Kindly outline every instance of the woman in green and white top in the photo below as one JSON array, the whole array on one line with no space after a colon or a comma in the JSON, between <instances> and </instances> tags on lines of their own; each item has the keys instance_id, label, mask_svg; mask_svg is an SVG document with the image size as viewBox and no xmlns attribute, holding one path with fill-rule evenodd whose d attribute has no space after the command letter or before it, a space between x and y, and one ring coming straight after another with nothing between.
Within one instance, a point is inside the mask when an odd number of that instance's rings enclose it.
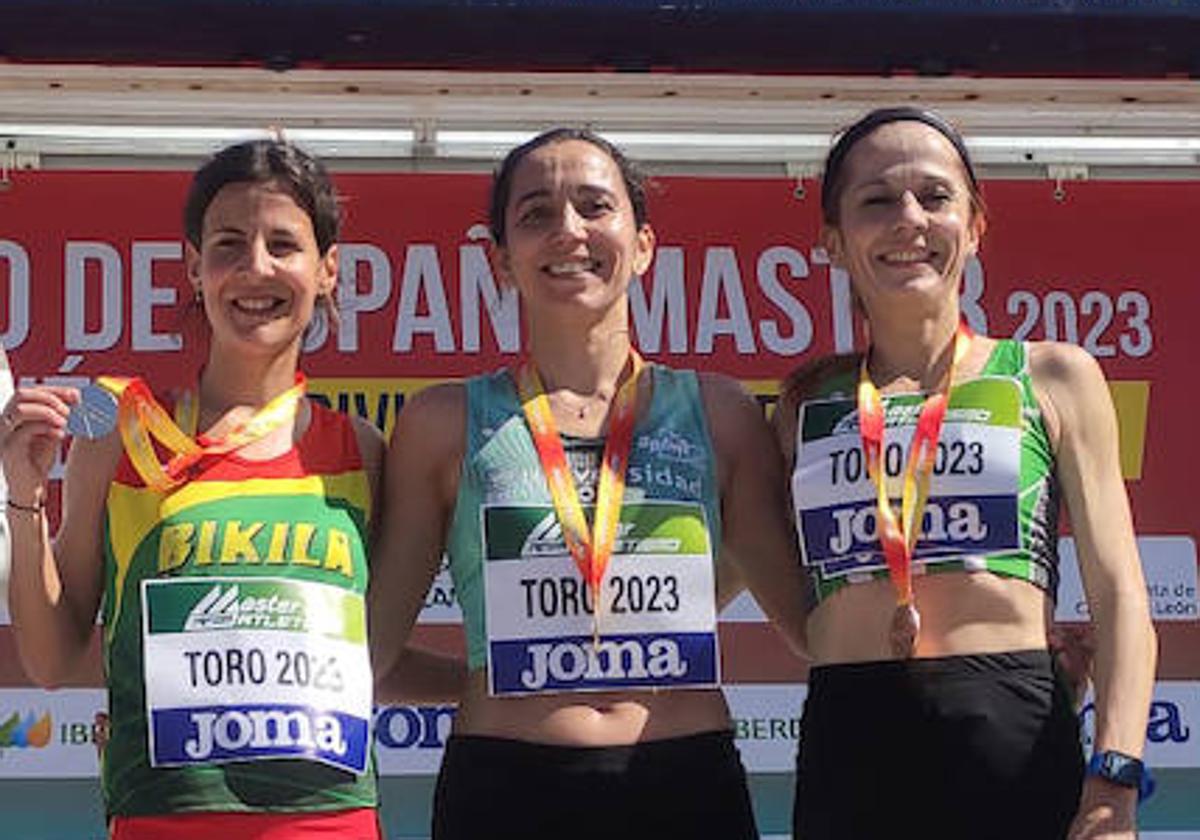
<instances>
[{"instance_id":1,"label":"woman in green and white top","mask_svg":"<svg viewBox=\"0 0 1200 840\"><path fill-rule=\"evenodd\" d=\"M866 353L820 360L793 374L774 419L792 478L793 508L810 586L809 650L814 661L801 731L794 830L805 840L878 836L965 837L1132 837L1141 755L1155 665L1155 639L1118 459L1116 422L1105 382L1096 362L1077 346L1051 342L1019 343L972 335L960 322L959 289L965 263L975 254L986 226L983 202L964 142L941 117L912 107L875 110L845 131L830 152L822 184L823 242L833 264L848 272L870 336ZM1057 586L1057 536L1060 499L1068 508L1096 630L1096 756L1086 782L1073 704L1055 674L1046 639Z\"/></svg>"}]
</instances>

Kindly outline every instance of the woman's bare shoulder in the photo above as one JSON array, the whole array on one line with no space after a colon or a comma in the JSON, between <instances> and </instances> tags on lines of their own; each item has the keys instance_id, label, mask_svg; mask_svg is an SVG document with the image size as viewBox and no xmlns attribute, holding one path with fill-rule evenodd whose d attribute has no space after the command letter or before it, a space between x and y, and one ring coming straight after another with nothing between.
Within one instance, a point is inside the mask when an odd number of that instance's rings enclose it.
<instances>
[{"instance_id":1,"label":"woman's bare shoulder","mask_svg":"<svg viewBox=\"0 0 1200 840\"><path fill-rule=\"evenodd\" d=\"M797 404L822 393L826 385L832 381L852 375L858 370L862 354L856 353L821 356L807 361L798 366L784 381L781 387L781 398L793 404Z\"/></svg>"}]
</instances>

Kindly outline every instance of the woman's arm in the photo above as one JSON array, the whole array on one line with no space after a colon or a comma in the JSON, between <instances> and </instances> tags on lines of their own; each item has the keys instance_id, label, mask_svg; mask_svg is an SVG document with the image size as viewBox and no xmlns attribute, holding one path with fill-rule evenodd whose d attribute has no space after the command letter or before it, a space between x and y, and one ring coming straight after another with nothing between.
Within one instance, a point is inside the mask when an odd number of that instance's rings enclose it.
<instances>
[{"instance_id":1,"label":"woman's arm","mask_svg":"<svg viewBox=\"0 0 1200 840\"><path fill-rule=\"evenodd\" d=\"M30 510L44 505L46 481L57 450L66 435L65 424L70 405L79 399L75 389L40 387L19 390L6 410L10 430L3 447L4 465L9 484L8 518L13 551L9 585L9 606L19 655L27 675L37 684L47 688L59 687L81 668L93 634L102 591L103 550L101 537L108 489L121 454L121 441L115 432L100 440L75 439L68 455L63 490L62 522L52 543L45 510Z\"/></svg>"},{"instance_id":2,"label":"woman's arm","mask_svg":"<svg viewBox=\"0 0 1200 840\"><path fill-rule=\"evenodd\" d=\"M794 387L783 387L770 420L770 427L775 437L777 446L782 457L781 465L785 487L785 498L790 498L790 489L787 484L795 463L797 419L800 397L799 391Z\"/></svg>"},{"instance_id":3,"label":"woman's arm","mask_svg":"<svg viewBox=\"0 0 1200 840\"><path fill-rule=\"evenodd\" d=\"M457 383L432 387L414 396L398 416L385 460L383 502L377 540L372 550L371 579L368 596L369 637L378 700L456 701L467 681L464 662L408 646L408 640L434 576L440 567L448 524L453 513L465 443L466 415L465 389Z\"/></svg>"},{"instance_id":4,"label":"woman's arm","mask_svg":"<svg viewBox=\"0 0 1200 840\"><path fill-rule=\"evenodd\" d=\"M737 593L728 589L743 582L795 652L803 657L806 649L805 620L802 573L788 514L781 456L757 402L746 393L736 381L721 375L702 374L700 379L704 405L717 458L721 501L723 544L720 564L733 563L733 573L718 573L718 603L725 603Z\"/></svg>"},{"instance_id":5,"label":"woman's arm","mask_svg":"<svg viewBox=\"0 0 1200 840\"><path fill-rule=\"evenodd\" d=\"M369 524L370 541L373 543L377 534L381 514L385 449L383 435L379 428L362 417L352 416L351 420L364 470L369 484L371 503L371 520Z\"/></svg>"},{"instance_id":6,"label":"woman's arm","mask_svg":"<svg viewBox=\"0 0 1200 840\"><path fill-rule=\"evenodd\" d=\"M1095 633L1096 751L1115 750L1137 757L1142 753L1155 674L1157 646L1125 488L1120 471L1117 424L1111 397L1097 362L1075 345L1044 343L1032 347L1031 370L1055 445L1057 472L1068 510ZM1131 827L1135 792L1095 779L1087 780L1077 830L1097 821L1096 810L1112 809L1112 818Z\"/></svg>"}]
</instances>

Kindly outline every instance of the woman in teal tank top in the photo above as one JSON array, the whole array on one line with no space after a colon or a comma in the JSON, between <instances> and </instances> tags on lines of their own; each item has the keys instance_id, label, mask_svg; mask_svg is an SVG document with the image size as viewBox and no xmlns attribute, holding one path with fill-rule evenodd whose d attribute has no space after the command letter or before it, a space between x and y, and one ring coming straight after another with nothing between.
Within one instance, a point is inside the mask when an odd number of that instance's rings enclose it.
<instances>
[{"instance_id":1,"label":"woman in teal tank top","mask_svg":"<svg viewBox=\"0 0 1200 840\"><path fill-rule=\"evenodd\" d=\"M1000 838L1132 838L1155 658L1155 639L1119 465L1114 412L1098 364L1076 345L992 340L960 326L959 292L964 266L975 253L986 226L983 202L963 140L941 117L913 107L875 110L845 131L830 152L822 182L823 243L833 264L849 273L870 341L864 354L819 360L791 376L773 421L791 473L793 511L808 580L810 676L799 750L794 832L807 840L885 836ZM1057 677L1046 643L1057 585L1057 521L1060 498L1066 501L1095 624L1096 752L1085 779L1074 706Z\"/></svg>"},{"instance_id":2,"label":"woman in teal tank top","mask_svg":"<svg viewBox=\"0 0 1200 840\"><path fill-rule=\"evenodd\" d=\"M730 379L642 364L631 343L627 288L651 263L655 243L640 178L618 149L588 131L558 129L511 151L495 177L491 206L494 270L521 298L529 354L515 369L423 391L401 413L389 448L385 527L373 573L371 630L382 691L446 550L466 625L470 677L445 755L435 798L433 837L756 837L754 820L720 685L715 613L745 582L795 646L801 644L801 589L793 542L786 530L778 454L757 404Z\"/></svg>"}]
</instances>

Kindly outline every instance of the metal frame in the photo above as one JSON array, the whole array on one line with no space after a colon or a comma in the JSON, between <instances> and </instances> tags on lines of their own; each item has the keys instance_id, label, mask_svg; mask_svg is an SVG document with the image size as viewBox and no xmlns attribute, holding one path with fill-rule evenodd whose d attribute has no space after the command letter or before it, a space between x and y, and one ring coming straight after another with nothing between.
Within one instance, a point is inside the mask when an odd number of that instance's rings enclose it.
<instances>
[{"instance_id":1,"label":"metal frame","mask_svg":"<svg viewBox=\"0 0 1200 840\"><path fill-rule=\"evenodd\" d=\"M185 166L232 139L279 130L333 161L336 167L436 170L487 169L506 148L548 126L565 123L592 125L656 170L805 177L814 174L835 131L872 107L910 101L938 110L962 128L981 169L990 177L1049 177L1071 165L1093 177L1200 177L1200 90L1193 82L1165 80L899 78L591 73L518 74L439 71L298 70L281 73L252 68L172 68L69 65L0 65L0 151L7 151L11 168L44 168Z\"/></svg>"}]
</instances>

